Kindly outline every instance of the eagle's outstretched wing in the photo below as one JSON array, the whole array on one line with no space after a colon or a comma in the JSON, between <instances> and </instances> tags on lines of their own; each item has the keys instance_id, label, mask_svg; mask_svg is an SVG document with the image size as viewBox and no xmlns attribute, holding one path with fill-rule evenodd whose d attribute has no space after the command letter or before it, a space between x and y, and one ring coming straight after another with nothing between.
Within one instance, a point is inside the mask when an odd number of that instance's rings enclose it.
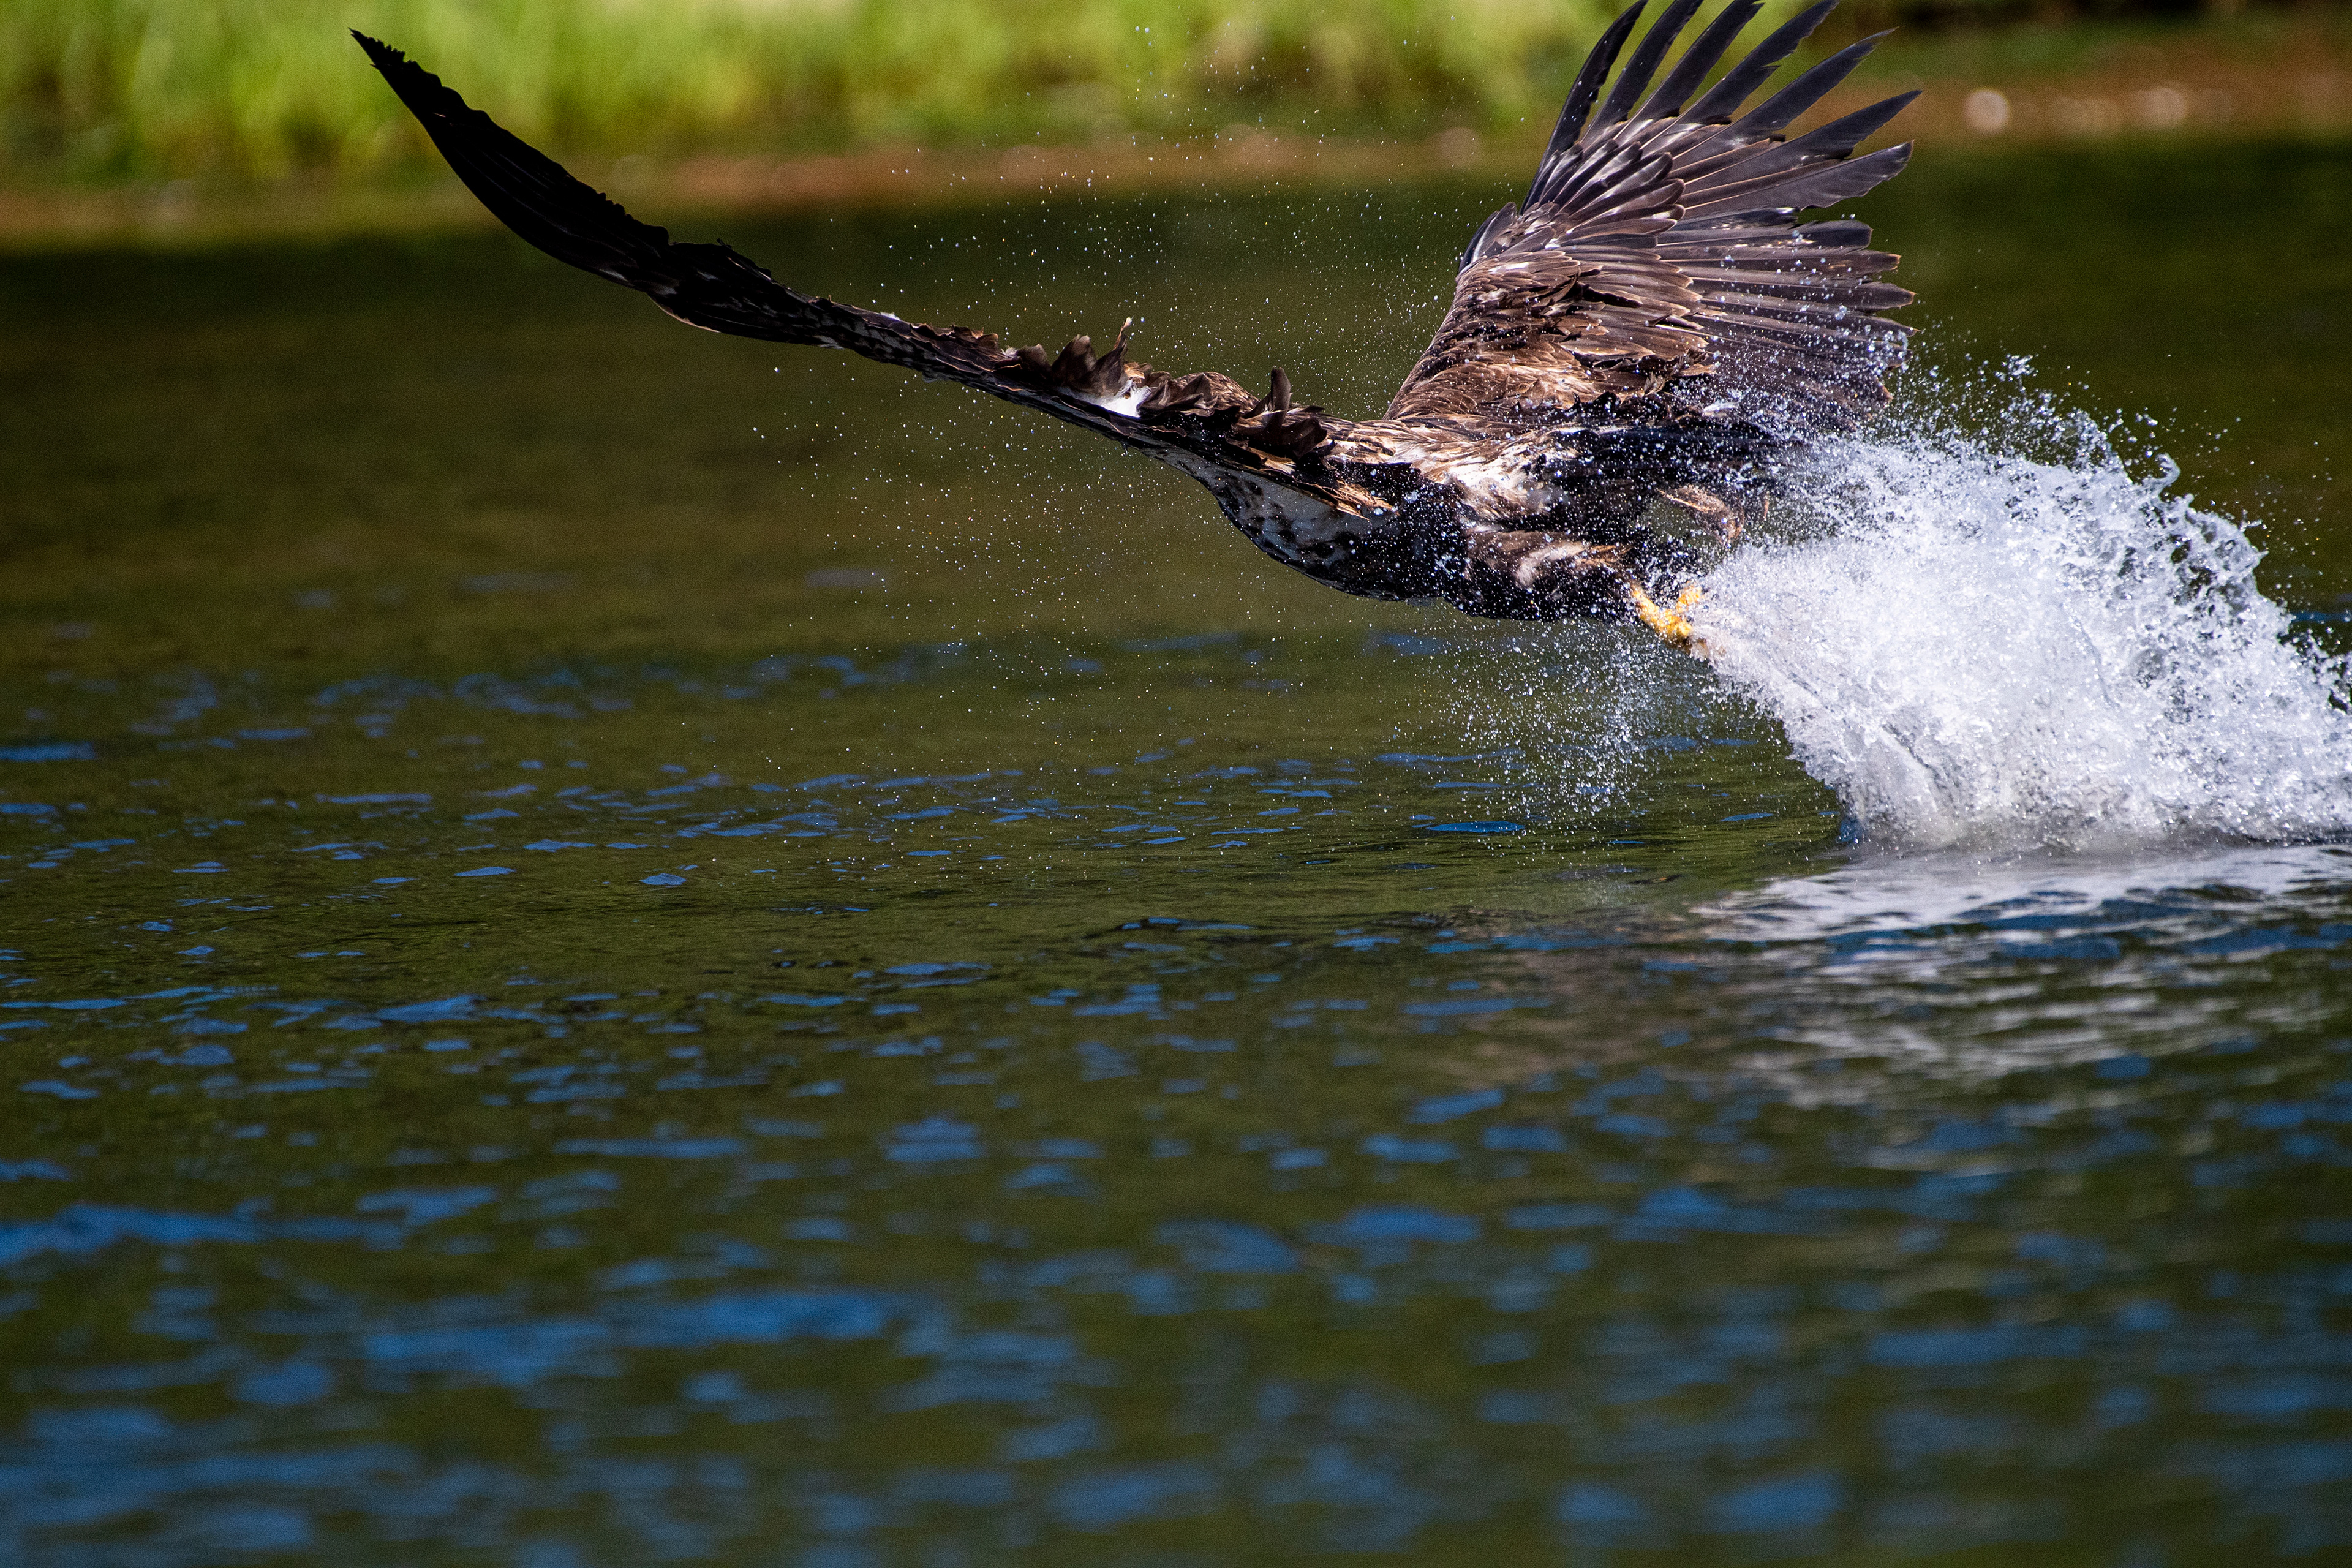
<instances>
[{"instance_id":1,"label":"eagle's outstretched wing","mask_svg":"<svg viewBox=\"0 0 2352 1568\"><path fill-rule=\"evenodd\" d=\"M1647 0L1637 0L1603 35L1580 70L1524 204L1494 213L1465 250L1451 311L1388 410L1390 418L1451 417L1516 428L1554 423L1591 400L1669 395L1678 406L1726 413L1794 437L1851 428L1887 400L1882 379L1901 355L1907 330L1876 313L1909 302L1911 294L1877 279L1897 258L1868 247L1869 228L1852 220L1795 225L1795 213L1858 196L1904 168L1910 145L1850 156L1916 94L1900 94L1788 141L1786 128L1843 80L1878 40L1866 38L1823 61L1748 112L1740 108L1836 5L1824 0L1779 29L1702 94L1698 90L1760 4L1732 0L1652 91L1650 82L1700 0L1671 0L1594 112L1601 88Z\"/></svg>"},{"instance_id":2,"label":"eagle's outstretched wing","mask_svg":"<svg viewBox=\"0 0 2352 1568\"><path fill-rule=\"evenodd\" d=\"M1217 372L1178 377L1125 359L1126 331L1100 356L1082 335L1056 354L1039 347L1006 349L993 334L920 324L793 290L727 245L672 242L665 229L643 223L507 131L397 50L355 31L353 37L470 190L517 235L554 258L644 293L680 321L719 332L782 342L842 348L931 377L953 380L1160 454L1172 449L1295 489L1327 489L1296 479L1294 459L1326 442L1327 428L1317 409L1294 407L1287 377L1276 369L1270 394L1260 398Z\"/></svg>"}]
</instances>

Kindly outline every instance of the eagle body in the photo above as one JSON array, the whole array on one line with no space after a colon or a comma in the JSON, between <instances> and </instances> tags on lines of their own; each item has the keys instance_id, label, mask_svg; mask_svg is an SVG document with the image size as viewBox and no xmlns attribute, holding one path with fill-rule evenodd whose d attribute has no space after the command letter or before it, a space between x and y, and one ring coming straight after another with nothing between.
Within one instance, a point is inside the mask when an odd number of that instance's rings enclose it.
<instances>
[{"instance_id":1,"label":"eagle body","mask_svg":"<svg viewBox=\"0 0 2352 1568\"><path fill-rule=\"evenodd\" d=\"M1617 60L1648 0L1638 0L1605 31L1579 73L1527 195L1482 224L1459 258L1452 302L1428 348L1381 416L1352 422L1297 403L1282 369L1261 395L1219 372L1175 375L1128 359L1128 328L1099 356L1083 335L1055 353L801 293L724 245L671 242L500 128L396 50L354 35L474 194L518 235L556 258L643 292L676 319L721 333L844 350L1022 404L1139 450L1202 482L1229 521L1267 555L1334 588L1364 597L1443 603L1476 616L1525 620L1633 616L1687 644L1689 624L1654 601L1692 573L1686 548L1643 520L1661 501L1698 516L1728 539L1768 504L1779 459L1811 438L1853 430L1882 405L1906 331L1883 315L1912 297L1880 279L1896 264L1853 219L1799 224L1797 214L1854 198L1902 169L1909 145L1854 154L1914 94L1893 98L1791 138L1788 127L1852 72L1876 38L1832 54L1752 108L1748 103L1835 5L1823 0L1715 75L1761 0L1731 0L1660 75L1701 0L1670 0L1622 67Z\"/></svg>"},{"instance_id":2,"label":"eagle body","mask_svg":"<svg viewBox=\"0 0 2352 1568\"><path fill-rule=\"evenodd\" d=\"M1552 429L1496 437L1441 421L1327 422L1325 443L1265 479L1173 449L1158 455L1205 485L1233 524L1269 556L1332 587L1365 597L1445 603L1471 614L1496 618L1540 619L1615 612L1627 574L1646 581L1678 563L1679 549L1635 521L1655 493L1694 471L1697 455L1722 445L1718 429L1653 433L1646 455L1627 451L1626 430Z\"/></svg>"}]
</instances>

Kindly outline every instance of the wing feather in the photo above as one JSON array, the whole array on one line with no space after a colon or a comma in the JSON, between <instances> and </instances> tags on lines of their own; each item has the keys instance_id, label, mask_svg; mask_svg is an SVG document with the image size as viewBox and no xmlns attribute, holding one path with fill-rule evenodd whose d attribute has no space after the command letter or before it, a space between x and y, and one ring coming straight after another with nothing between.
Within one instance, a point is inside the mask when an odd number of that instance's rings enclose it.
<instances>
[{"instance_id":1,"label":"wing feather","mask_svg":"<svg viewBox=\"0 0 2352 1568\"><path fill-rule=\"evenodd\" d=\"M1878 314L1910 302L1908 292L1877 279L1897 258L1869 247L1870 228L1851 219L1797 225L1797 213L1857 197L1902 170L1908 145L1853 155L1916 95L1899 94L1788 140L1785 130L1846 79L1878 40L1866 38L1819 62L1744 114L1743 107L1835 6L1823 0L1773 32L1685 110L1684 106L1760 8L1755 0L1735 0L1712 20L1643 100L1665 55L1698 11L1696 0L1672 0L1628 58L1603 102L1600 93L1646 0L1638 0L1604 32L1580 72L1523 206L1490 216L1464 252L1452 310L1390 407L1389 417L1484 418L1508 428L1569 419L1595 398L1655 398L1662 413L1689 408L1685 385L1708 408L1730 407L1798 435L1850 427L1885 401L1884 375L1900 359L1907 330Z\"/></svg>"},{"instance_id":2,"label":"wing feather","mask_svg":"<svg viewBox=\"0 0 2352 1568\"><path fill-rule=\"evenodd\" d=\"M1594 121L1596 128L1612 126L1628 119L1668 48L1699 6L1700 0L1673 0L1646 34L1617 79Z\"/></svg>"},{"instance_id":3,"label":"wing feather","mask_svg":"<svg viewBox=\"0 0 2352 1568\"><path fill-rule=\"evenodd\" d=\"M683 322L714 331L780 342L841 348L933 378L952 380L1150 450L1181 448L1212 462L1294 484L1296 459L1327 443L1329 425L1316 409L1292 406L1286 377L1277 369L1274 392L1260 399L1215 372L1181 377L1127 362L1125 330L1103 355L1082 335L1055 355L1039 347L1008 350L994 334L925 324L799 292L724 244L675 243L665 229L643 223L506 130L397 50L355 31L353 36L467 186L516 235L559 259L647 295L660 309Z\"/></svg>"},{"instance_id":4,"label":"wing feather","mask_svg":"<svg viewBox=\"0 0 2352 1568\"><path fill-rule=\"evenodd\" d=\"M1577 143L1604 79L1647 0L1638 0L1604 31L1580 69L1567 99L1523 206L1533 207L1545 198L1545 180L1556 163L1565 159Z\"/></svg>"},{"instance_id":5,"label":"wing feather","mask_svg":"<svg viewBox=\"0 0 2352 1568\"><path fill-rule=\"evenodd\" d=\"M1691 94L1699 87L1745 26L1762 8L1761 0L1738 0L1725 8L1685 53L1666 79L1633 118L1643 121L1677 119Z\"/></svg>"},{"instance_id":6,"label":"wing feather","mask_svg":"<svg viewBox=\"0 0 2352 1568\"><path fill-rule=\"evenodd\" d=\"M1838 0L1823 0L1780 26L1733 68L1684 118L1697 123L1727 123L1748 97L1802 44L1835 7Z\"/></svg>"}]
</instances>

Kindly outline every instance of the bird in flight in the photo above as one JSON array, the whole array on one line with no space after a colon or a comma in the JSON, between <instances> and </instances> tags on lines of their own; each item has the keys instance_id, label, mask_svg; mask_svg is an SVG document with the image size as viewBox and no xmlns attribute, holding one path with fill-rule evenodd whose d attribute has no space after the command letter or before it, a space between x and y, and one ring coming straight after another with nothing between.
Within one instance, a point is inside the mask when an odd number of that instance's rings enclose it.
<instances>
[{"instance_id":1,"label":"bird in flight","mask_svg":"<svg viewBox=\"0 0 2352 1568\"><path fill-rule=\"evenodd\" d=\"M1881 279L1897 263L1852 218L1798 224L1797 214L1857 198L1905 167L1910 144L1853 154L1916 94L1895 96L1790 138L1787 128L1843 80L1878 40L1869 37L1825 58L1751 109L1748 101L1836 5L1825 0L1788 22L1707 85L1761 0L1731 0L1659 77L1702 0L1672 0L1610 79L1647 0L1638 0L1604 32L1578 74L1525 199L1487 217L1461 254L1450 310L1382 416L1349 421L1297 403L1282 368L1261 396L1217 371L1176 375L1129 359L1127 326L1101 354L1081 335L1059 351L1004 347L994 334L929 325L799 292L724 244L674 243L500 127L396 49L353 35L472 193L518 236L557 258L645 293L676 320L725 334L840 349L1022 404L1137 448L1202 482L1231 521L1265 553L1333 588L1370 598L1444 603L1477 616L1525 620L1632 616L1694 652L1692 554L1643 518L1658 500L1704 520L1727 541L1768 505L1778 459L1810 438L1852 431L1888 400L1884 379L1902 355L1908 330L1880 314L1914 298Z\"/></svg>"}]
</instances>

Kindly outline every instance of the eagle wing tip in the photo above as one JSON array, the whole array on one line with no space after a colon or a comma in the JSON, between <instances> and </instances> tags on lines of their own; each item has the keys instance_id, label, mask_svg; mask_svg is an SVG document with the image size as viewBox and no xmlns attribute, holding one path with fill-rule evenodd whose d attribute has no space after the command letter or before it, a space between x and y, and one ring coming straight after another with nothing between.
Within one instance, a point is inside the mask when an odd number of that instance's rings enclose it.
<instances>
[{"instance_id":1,"label":"eagle wing tip","mask_svg":"<svg viewBox=\"0 0 2352 1568\"><path fill-rule=\"evenodd\" d=\"M404 52L355 28L350 30L350 35L364 51L373 64L382 70L410 63Z\"/></svg>"}]
</instances>

